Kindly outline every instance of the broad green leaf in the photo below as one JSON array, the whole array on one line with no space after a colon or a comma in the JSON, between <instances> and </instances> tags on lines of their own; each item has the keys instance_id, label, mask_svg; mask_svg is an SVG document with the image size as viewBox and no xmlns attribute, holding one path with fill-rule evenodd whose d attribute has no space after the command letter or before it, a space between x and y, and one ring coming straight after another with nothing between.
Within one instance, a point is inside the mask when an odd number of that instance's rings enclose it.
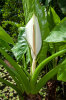
<instances>
[{"instance_id":1,"label":"broad green leaf","mask_svg":"<svg viewBox=\"0 0 66 100\"><path fill-rule=\"evenodd\" d=\"M60 22L60 18L52 7L50 7L48 13L47 18L49 25L50 32L57 24L61 23Z\"/></svg>"},{"instance_id":2,"label":"broad green leaf","mask_svg":"<svg viewBox=\"0 0 66 100\"><path fill-rule=\"evenodd\" d=\"M47 81L54 77L57 73L60 67L61 69L65 63L66 65L66 60L63 61L63 62L54 68L41 78L37 84L35 90L36 88L35 92L39 92L40 89L45 85Z\"/></svg>"},{"instance_id":3,"label":"broad green leaf","mask_svg":"<svg viewBox=\"0 0 66 100\"><path fill-rule=\"evenodd\" d=\"M41 33L42 42L42 46L40 51L38 55L38 62L40 63L42 60L46 58L47 51L48 45L47 43L43 41L48 35L49 34L49 30L48 26L47 17L46 18L47 14L45 7L40 5L39 0L31 0L33 1L29 0L22 0L23 4L24 11L25 15L25 21L27 24L29 20L30 20L33 15L34 14L35 14L38 20ZM41 58L41 59L40 60L40 58Z\"/></svg>"},{"instance_id":4,"label":"broad green leaf","mask_svg":"<svg viewBox=\"0 0 66 100\"><path fill-rule=\"evenodd\" d=\"M66 42L66 16L60 23L60 24L55 27L50 33L50 34L46 39L45 41L48 42L55 42L53 43L62 42Z\"/></svg>"},{"instance_id":5,"label":"broad green leaf","mask_svg":"<svg viewBox=\"0 0 66 100\"><path fill-rule=\"evenodd\" d=\"M12 39L9 35L10 34L6 33L6 32L0 25L0 39L1 39L9 43L14 45L14 43Z\"/></svg>"},{"instance_id":6,"label":"broad green leaf","mask_svg":"<svg viewBox=\"0 0 66 100\"><path fill-rule=\"evenodd\" d=\"M18 41L20 41L21 40L23 35L25 31L25 27L22 27L18 28L19 35L18 36Z\"/></svg>"},{"instance_id":7,"label":"broad green leaf","mask_svg":"<svg viewBox=\"0 0 66 100\"><path fill-rule=\"evenodd\" d=\"M25 28L24 27L20 27L19 30L18 41L14 47L12 48L12 52L13 52L17 60L21 60L24 54L28 51L29 53L28 49L28 45L26 39Z\"/></svg>"},{"instance_id":8,"label":"broad green leaf","mask_svg":"<svg viewBox=\"0 0 66 100\"><path fill-rule=\"evenodd\" d=\"M21 60L24 54L26 53L27 49L28 48L25 40L24 37L23 37L21 41L17 43L16 44L12 49L12 51L14 54L17 60Z\"/></svg>"},{"instance_id":9,"label":"broad green leaf","mask_svg":"<svg viewBox=\"0 0 66 100\"><path fill-rule=\"evenodd\" d=\"M59 5L59 6L64 14L66 14L66 0L57 0Z\"/></svg>"},{"instance_id":10,"label":"broad green leaf","mask_svg":"<svg viewBox=\"0 0 66 100\"><path fill-rule=\"evenodd\" d=\"M66 59L65 62L62 66L62 67L59 68L57 76L57 80L63 81L66 82Z\"/></svg>"},{"instance_id":11,"label":"broad green leaf","mask_svg":"<svg viewBox=\"0 0 66 100\"><path fill-rule=\"evenodd\" d=\"M20 76L21 77L21 81L26 92L28 92L26 91L30 92L29 80L28 79L24 71L23 72L23 68L22 70L19 65L7 54L4 50L0 49L0 51L4 56L10 63L15 69Z\"/></svg>"}]
</instances>

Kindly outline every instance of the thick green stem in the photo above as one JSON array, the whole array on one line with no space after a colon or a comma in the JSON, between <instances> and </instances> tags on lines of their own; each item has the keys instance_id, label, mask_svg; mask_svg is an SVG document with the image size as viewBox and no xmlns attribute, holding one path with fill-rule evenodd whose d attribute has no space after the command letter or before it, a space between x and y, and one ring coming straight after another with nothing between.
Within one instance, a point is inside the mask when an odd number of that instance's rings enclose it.
<instances>
[{"instance_id":1,"label":"thick green stem","mask_svg":"<svg viewBox=\"0 0 66 100\"><path fill-rule=\"evenodd\" d=\"M31 92L35 94L38 93L41 88L45 85L47 81L54 77L57 73L59 68L64 66L66 63L66 58L63 62L51 70L38 81L38 83L33 85L34 87L32 90L34 90ZM36 86L34 86L34 85L35 85Z\"/></svg>"},{"instance_id":2,"label":"thick green stem","mask_svg":"<svg viewBox=\"0 0 66 100\"><path fill-rule=\"evenodd\" d=\"M47 63L58 56L62 55L62 54L66 53L66 49L63 50L58 52L49 57L40 63L37 67L32 77L32 83L34 86L36 82L39 74L40 72L44 67Z\"/></svg>"}]
</instances>

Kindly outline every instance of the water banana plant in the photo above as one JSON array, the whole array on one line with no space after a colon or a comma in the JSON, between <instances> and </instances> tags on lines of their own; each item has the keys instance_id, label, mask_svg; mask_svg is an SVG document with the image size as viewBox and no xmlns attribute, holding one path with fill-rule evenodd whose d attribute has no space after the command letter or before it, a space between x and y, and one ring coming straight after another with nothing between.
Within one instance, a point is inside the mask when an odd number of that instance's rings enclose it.
<instances>
[{"instance_id":1,"label":"water banana plant","mask_svg":"<svg viewBox=\"0 0 66 100\"><path fill-rule=\"evenodd\" d=\"M33 1L29 0L23 0L23 4L25 1L24 8L26 5L27 1L31 1L27 3L34 3L35 7L34 5L36 11L33 11L31 10L29 13L29 9L34 9L32 5L30 5L28 8L29 15L26 10L25 13L27 17L27 13L29 17L30 14L30 17L28 18L26 17L26 23L25 27L19 29L18 42L15 44L10 36L6 33L2 27L0 27L0 52L5 58L9 63L9 64L5 62L3 58L0 58L0 64L2 64L4 68L8 71L11 77L12 77L16 84L11 83L4 79L0 77L0 81L11 87L16 90L20 98L20 100L27 100L25 96L24 95L25 93L28 97L28 95L32 98L31 96L33 95L33 96L39 93L40 89L45 85L47 81L51 79L56 75L57 75L59 68L65 67L66 61L66 59L65 59L60 63L58 64L46 74L39 79L38 78L40 74L41 73L43 68L46 67L46 63L47 64L52 60L57 57L62 55L63 56L66 52L66 48L62 49L63 50L58 50L57 52L46 58L47 49L46 49L48 41L51 42L56 42L54 41L56 40L52 41L54 40L51 41L51 36L58 35L57 27L59 27L59 31L63 23L65 27L65 24L65 22L64 24L65 18L59 25L55 27L54 32L52 30L50 35L48 38L47 36L49 32L49 28L47 28L48 22L47 24L47 19L45 15L44 8L41 8L41 7L38 2L38 0ZM9 52L15 55L16 60L13 59L8 53ZM61 35L58 36L61 36L57 39L58 43L60 38L61 39L65 42L64 37ZM58 17L55 13L53 9L51 9L54 15L58 18ZM10 47L10 44L14 45L13 46L13 48ZM22 64L18 63L21 61L22 61ZM36 59L39 58L40 58L40 61ZM65 28L64 29L64 35L66 31L65 32ZM37 65L37 61L39 62ZM40 12L41 14L38 13ZM45 56L44 58L42 57ZM36 2L36 6L35 4ZM32 8L30 7L32 6ZM32 11L32 13L30 12ZM41 21L40 19L41 17ZM56 34L55 32L56 30ZM42 59L44 60L41 60ZM10 67L11 66L13 67ZM59 79L59 76L58 77Z\"/></svg>"},{"instance_id":2,"label":"water banana plant","mask_svg":"<svg viewBox=\"0 0 66 100\"><path fill-rule=\"evenodd\" d=\"M13 58L8 55L7 51L10 51L11 53L11 49L9 47L11 46L3 44L5 48L6 46L8 47L4 49L1 45L0 48L0 52L3 56L4 54L5 59L7 59L10 64L10 65L5 62L1 59L0 58L0 62L9 73L14 80L16 84L16 85L13 84L9 82L8 81L1 78L0 77L0 81L13 88L16 90L21 98L21 100L23 99L22 94L26 93L27 95L32 94L34 95L35 94L39 93L40 89L45 85L47 81L53 77L53 76L57 74L59 68L61 68L65 65L66 61L65 59L61 64L60 64L56 66L56 67L51 70L45 75L37 82L37 81L39 74L43 68L44 68L47 63L58 56L63 55L65 52L66 54L66 49L59 51L56 53L52 55L44 60L38 65L36 63L36 59L39 52L41 48L42 42L40 29L38 20L36 16L34 15L33 15L29 22L27 24L24 31L20 31L20 33L22 36L20 37L24 37L25 40L26 41L27 40L26 44L27 43L28 43L33 61L32 62L32 70L30 70L30 73L26 70L23 68L23 65L19 65L14 59L13 61ZM0 27L2 32L3 32L3 33L0 33L0 35L2 34L2 38L0 36L0 40L3 38L4 38L4 32L5 32L5 34L9 37L8 40L9 38L8 42L6 39L6 44L10 43L14 45L12 38L2 29L4 28ZM23 40L22 42L24 47L24 45L25 45ZM23 33L26 34L25 37L24 36ZM21 43L21 41L18 42ZM3 43L2 41L1 43L1 44ZM14 50L13 48L12 51ZM19 38L21 39L23 38ZM5 40L2 40L3 41ZM28 64L27 65L28 67ZM13 67L10 67L11 66Z\"/></svg>"}]
</instances>

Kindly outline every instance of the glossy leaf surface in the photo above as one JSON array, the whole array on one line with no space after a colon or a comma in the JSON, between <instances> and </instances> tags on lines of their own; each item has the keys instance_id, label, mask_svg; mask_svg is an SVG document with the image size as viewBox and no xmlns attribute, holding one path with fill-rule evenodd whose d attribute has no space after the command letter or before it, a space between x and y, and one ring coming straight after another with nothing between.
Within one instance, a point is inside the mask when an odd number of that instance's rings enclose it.
<instances>
[{"instance_id":1,"label":"glossy leaf surface","mask_svg":"<svg viewBox=\"0 0 66 100\"><path fill-rule=\"evenodd\" d=\"M23 56L27 51L28 49L28 45L26 39L25 28L23 27L22 29L20 26L19 30L18 41L14 47L12 48L12 52L13 52L17 60L21 60Z\"/></svg>"},{"instance_id":2,"label":"glossy leaf surface","mask_svg":"<svg viewBox=\"0 0 66 100\"><path fill-rule=\"evenodd\" d=\"M64 18L60 23L60 24L55 27L50 33L50 34L46 39L45 41L48 42L55 42L53 43L60 42L66 42L66 18Z\"/></svg>"}]
</instances>

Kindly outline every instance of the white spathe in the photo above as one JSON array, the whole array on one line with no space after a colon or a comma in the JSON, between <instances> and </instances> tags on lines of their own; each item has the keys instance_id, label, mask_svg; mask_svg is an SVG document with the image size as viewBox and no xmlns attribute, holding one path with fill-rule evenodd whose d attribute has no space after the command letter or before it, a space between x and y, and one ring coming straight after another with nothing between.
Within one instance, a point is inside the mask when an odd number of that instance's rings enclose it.
<instances>
[{"instance_id":1,"label":"white spathe","mask_svg":"<svg viewBox=\"0 0 66 100\"><path fill-rule=\"evenodd\" d=\"M41 34L39 25L37 17L34 15L33 16L29 21L26 26L25 30L26 34L26 37L31 49L31 54L33 59L36 59L36 57L39 52L41 48L42 42L41 38Z\"/></svg>"}]
</instances>

